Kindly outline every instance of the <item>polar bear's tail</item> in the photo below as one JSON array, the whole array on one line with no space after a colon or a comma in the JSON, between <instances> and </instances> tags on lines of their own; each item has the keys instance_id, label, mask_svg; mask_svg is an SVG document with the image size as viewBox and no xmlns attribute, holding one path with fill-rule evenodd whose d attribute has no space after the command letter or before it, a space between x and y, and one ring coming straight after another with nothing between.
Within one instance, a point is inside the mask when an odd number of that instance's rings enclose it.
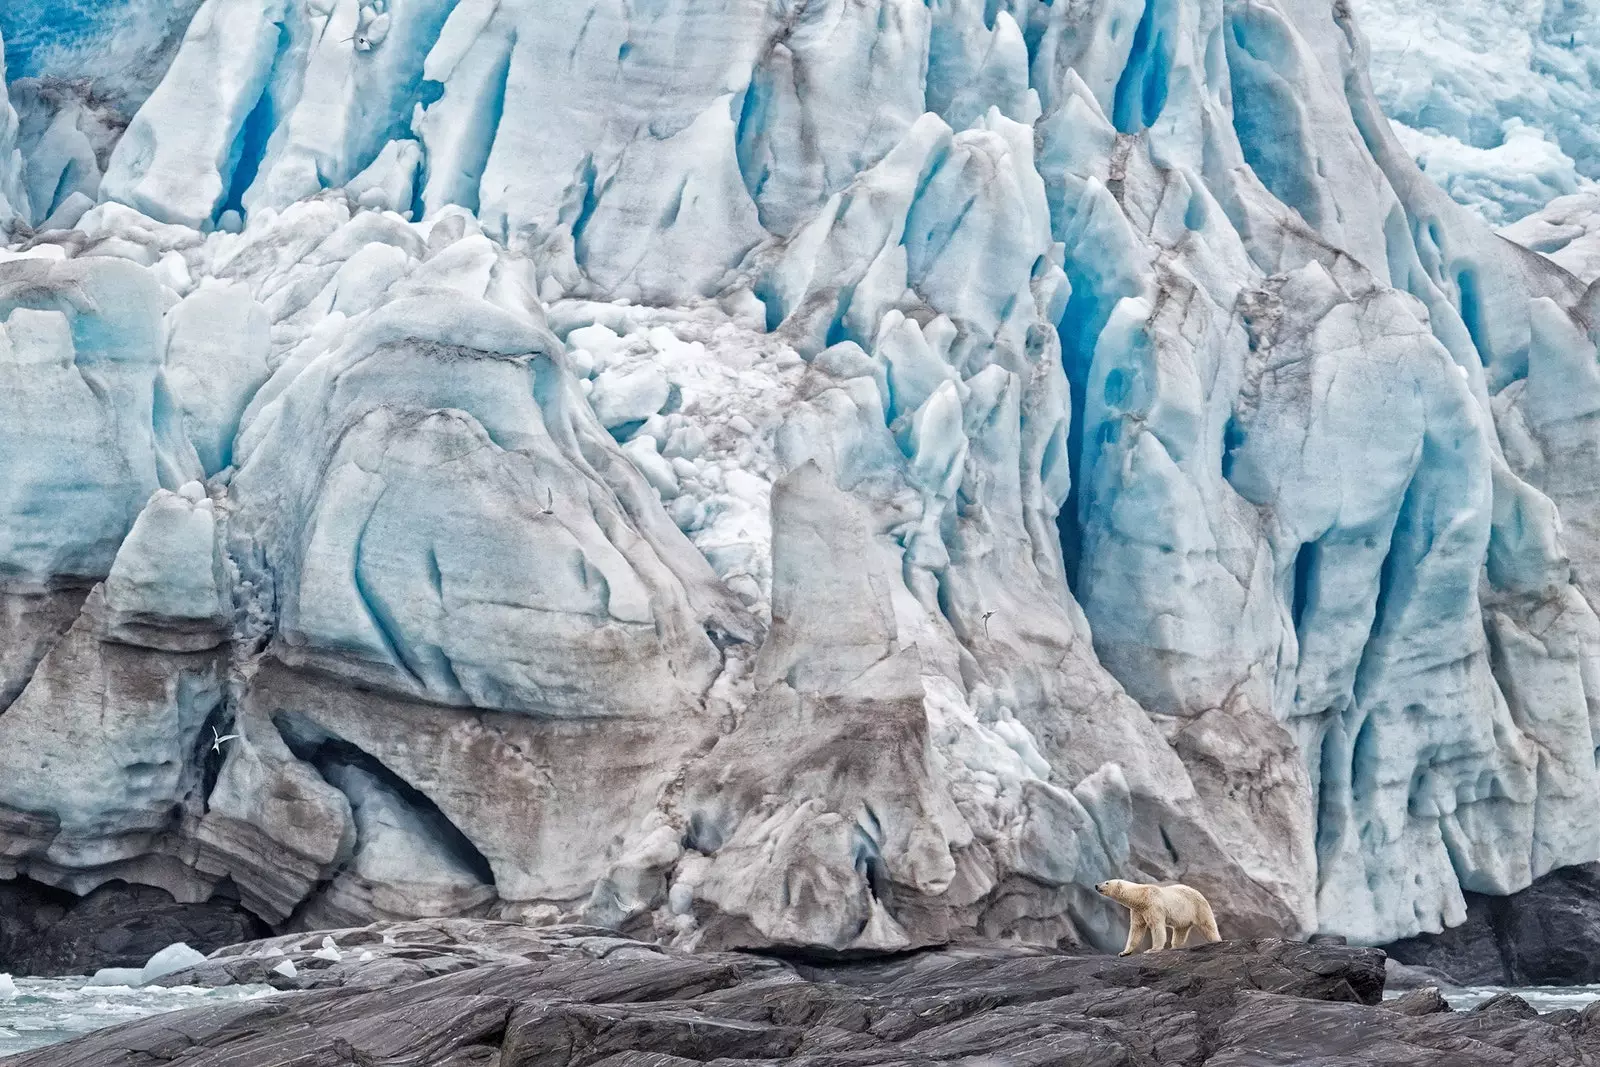
<instances>
[{"instance_id":1,"label":"polar bear's tail","mask_svg":"<svg viewBox=\"0 0 1600 1067\"><path fill-rule=\"evenodd\" d=\"M1208 902L1202 898L1198 903L1196 921L1195 925L1208 942L1217 942L1221 940L1214 914Z\"/></svg>"}]
</instances>

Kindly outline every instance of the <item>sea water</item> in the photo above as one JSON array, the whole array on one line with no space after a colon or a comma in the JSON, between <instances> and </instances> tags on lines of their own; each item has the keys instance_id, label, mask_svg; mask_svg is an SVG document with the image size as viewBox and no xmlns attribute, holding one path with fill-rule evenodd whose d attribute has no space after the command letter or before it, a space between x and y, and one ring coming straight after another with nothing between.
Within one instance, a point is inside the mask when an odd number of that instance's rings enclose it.
<instances>
[{"instance_id":1,"label":"sea water","mask_svg":"<svg viewBox=\"0 0 1600 1067\"><path fill-rule=\"evenodd\" d=\"M159 987L91 986L84 977L50 979L20 978L8 981L0 974L0 1058L69 1039L94 1030L155 1014L220 1002L254 999L275 994L268 986L236 986L213 990L194 987L163 988Z\"/></svg>"},{"instance_id":2,"label":"sea water","mask_svg":"<svg viewBox=\"0 0 1600 1067\"><path fill-rule=\"evenodd\" d=\"M1443 991L1446 1001L1457 1011L1467 1010L1503 992L1511 992L1521 997L1541 1013L1567 1008L1581 1010L1600 998L1600 985L1576 986L1509 987L1499 986L1479 986Z\"/></svg>"}]
</instances>

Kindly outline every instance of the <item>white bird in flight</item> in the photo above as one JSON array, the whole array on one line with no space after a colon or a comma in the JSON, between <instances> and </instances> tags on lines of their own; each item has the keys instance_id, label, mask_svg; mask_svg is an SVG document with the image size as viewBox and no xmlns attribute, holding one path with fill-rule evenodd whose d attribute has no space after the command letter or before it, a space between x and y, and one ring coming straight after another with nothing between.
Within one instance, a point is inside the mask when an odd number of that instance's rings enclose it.
<instances>
[{"instance_id":1,"label":"white bird in flight","mask_svg":"<svg viewBox=\"0 0 1600 1067\"><path fill-rule=\"evenodd\" d=\"M213 751L221 754L221 747L223 743L239 738L238 734L220 735L215 727L213 727Z\"/></svg>"}]
</instances>

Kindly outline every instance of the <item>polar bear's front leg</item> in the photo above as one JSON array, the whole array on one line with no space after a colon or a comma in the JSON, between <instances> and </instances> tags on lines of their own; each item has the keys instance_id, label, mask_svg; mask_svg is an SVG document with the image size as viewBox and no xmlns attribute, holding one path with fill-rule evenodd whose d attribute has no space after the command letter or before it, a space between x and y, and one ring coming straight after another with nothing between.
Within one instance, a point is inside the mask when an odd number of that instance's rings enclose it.
<instances>
[{"instance_id":1,"label":"polar bear's front leg","mask_svg":"<svg viewBox=\"0 0 1600 1067\"><path fill-rule=\"evenodd\" d=\"M1133 911L1130 915L1129 933L1125 948L1119 955L1123 956L1134 954L1146 931L1146 925L1140 913Z\"/></svg>"}]
</instances>

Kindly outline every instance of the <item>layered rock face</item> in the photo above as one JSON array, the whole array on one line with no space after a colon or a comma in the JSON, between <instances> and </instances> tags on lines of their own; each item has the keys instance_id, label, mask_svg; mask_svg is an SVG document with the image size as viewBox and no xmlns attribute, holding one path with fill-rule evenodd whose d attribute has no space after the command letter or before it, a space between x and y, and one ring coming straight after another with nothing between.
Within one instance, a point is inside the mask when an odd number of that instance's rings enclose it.
<instances>
[{"instance_id":1,"label":"layered rock face","mask_svg":"<svg viewBox=\"0 0 1600 1067\"><path fill-rule=\"evenodd\" d=\"M1305 0L664 2L205 0L124 133L61 86L30 81L0 113L0 207L14 234L0 268L0 870L82 894L113 880L160 887L182 902L225 895L280 930L437 915L580 920L698 949L769 945L876 952L977 936L1116 947L1123 919L1089 888L1107 876L1186 881L1212 897L1226 936L1325 932L1376 943L1461 922L1465 891L1502 895L1600 852L1594 729L1599 668L1595 292L1553 260L1495 236L1418 172L1373 102L1362 34L1344 4Z\"/></svg>"},{"instance_id":2,"label":"layered rock face","mask_svg":"<svg viewBox=\"0 0 1600 1067\"><path fill-rule=\"evenodd\" d=\"M747 953L681 955L582 926L526 927L455 919L376 925L241 944L158 980L161 984L217 986L267 982L297 993L216 1004L131 1022L7 1060L18 1067L140 1067L153 1062L260 1067L283 1064L436 1064L451 1067L682 1067L709 1062L724 1067L856 1067L917 1064L1169 1067L1274 1067L1284 1064L1354 1067L1375 1063L1453 1067L1590 1067L1600 1060L1600 1009L1540 1013L1509 992L1463 1014L1453 1012L1434 987L1382 1002L1385 962L1380 951L1268 939L1235 941L1123 959L992 944L910 954L890 960L789 962Z\"/></svg>"}]
</instances>

